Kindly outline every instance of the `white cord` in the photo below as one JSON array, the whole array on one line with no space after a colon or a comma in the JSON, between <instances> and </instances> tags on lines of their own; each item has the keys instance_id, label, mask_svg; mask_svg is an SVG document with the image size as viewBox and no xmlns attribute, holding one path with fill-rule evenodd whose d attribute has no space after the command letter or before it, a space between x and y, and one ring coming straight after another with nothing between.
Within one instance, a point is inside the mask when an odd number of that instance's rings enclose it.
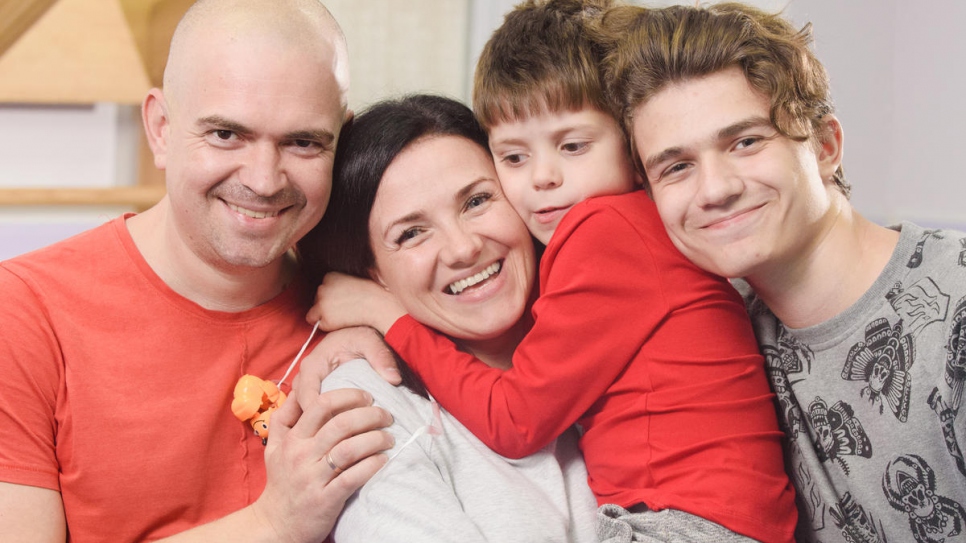
<instances>
[{"instance_id":1,"label":"white cord","mask_svg":"<svg viewBox=\"0 0 966 543\"><path fill-rule=\"evenodd\" d=\"M319 327L319 321L317 321L312 330L308 338L283 376L277 385L280 388L285 379L286 379L299 361L315 334Z\"/></svg>"}]
</instances>

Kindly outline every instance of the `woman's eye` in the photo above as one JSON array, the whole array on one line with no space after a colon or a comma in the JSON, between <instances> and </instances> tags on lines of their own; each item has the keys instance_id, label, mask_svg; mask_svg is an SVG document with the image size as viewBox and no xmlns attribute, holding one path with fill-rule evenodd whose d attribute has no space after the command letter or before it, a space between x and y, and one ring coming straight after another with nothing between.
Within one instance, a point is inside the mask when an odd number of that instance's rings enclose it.
<instances>
[{"instance_id":1,"label":"woman's eye","mask_svg":"<svg viewBox=\"0 0 966 543\"><path fill-rule=\"evenodd\" d=\"M493 196L488 193L481 193L472 196L467 200L465 208L470 209L475 208L482 205L489 200Z\"/></svg>"},{"instance_id":2,"label":"woman's eye","mask_svg":"<svg viewBox=\"0 0 966 543\"><path fill-rule=\"evenodd\" d=\"M399 235L395 241L396 245L401 245L406 242L418 236L421 231L419 228L412 227L405 230Z\"/></svg>"}]
</instances>

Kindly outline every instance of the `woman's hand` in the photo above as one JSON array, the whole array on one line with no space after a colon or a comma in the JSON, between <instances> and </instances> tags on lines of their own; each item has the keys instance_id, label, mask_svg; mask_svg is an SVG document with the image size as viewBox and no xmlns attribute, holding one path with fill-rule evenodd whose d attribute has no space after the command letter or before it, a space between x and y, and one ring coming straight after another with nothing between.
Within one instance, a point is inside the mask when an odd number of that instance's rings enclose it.
<instances>
[{"instance_id":1,"label":"woman's hand","mask_svg":"<svg viewBox=\"0 0 966 543\"><path fill-rule=\"evenodd\" d=\"M317 289L316 304L308 311L307 320L311 323L319 322L322 330L331 331L352 326L370 326L384 335L395 321L407 313L390 292L373 281L335 272L325 274L322 284Z\"/></svg>"}]
</instances>

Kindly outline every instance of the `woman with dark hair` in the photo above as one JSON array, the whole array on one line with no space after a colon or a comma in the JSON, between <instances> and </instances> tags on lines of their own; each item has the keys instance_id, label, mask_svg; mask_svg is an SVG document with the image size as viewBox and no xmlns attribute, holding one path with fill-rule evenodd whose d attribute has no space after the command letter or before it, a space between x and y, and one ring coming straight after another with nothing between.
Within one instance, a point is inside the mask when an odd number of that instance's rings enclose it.
<instances>
[{"instance_id":1,"label":"woman with dark hair","mask_svg":"<svg viewBox=\"0 0 966 543\"><path fill-rule=\"evenodd\" d=\"M339 142L331 201L323 221L298 245L307 273L320 280L326 272L337 271L373 280L384 287L413 318L441 332L461 348L494 367L504 362L529 328L536 266L533 244L526 227L503 196L487 146L487 137L465 105L442 97L419 95L379 103L346 125ZM389 410L396 420L389 430L396 439L389 464L349 501L333 533L337 541L596 541L594 530L596 503L586 484L587 475L572 431L532 456L513 461L495 454L425 394L412 379L404 379L405 387L392 387L362 360L343 364L323 381L323 390L352 387L370 391L376 403ZM459 297L452 292L471 283L477 286Z\"/></svg>"}]
</instances>

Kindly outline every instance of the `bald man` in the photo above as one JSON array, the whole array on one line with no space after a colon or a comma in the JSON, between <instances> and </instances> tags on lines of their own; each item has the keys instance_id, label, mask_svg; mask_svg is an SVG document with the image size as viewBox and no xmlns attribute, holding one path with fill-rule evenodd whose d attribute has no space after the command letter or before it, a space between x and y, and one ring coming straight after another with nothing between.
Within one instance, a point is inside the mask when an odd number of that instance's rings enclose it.
<instances>
[{"instance_id":1,"label":"bald man","mask_svg":"<svg viewBox=\"0 0 966 543\"><path fill-rule=\"evenodd\" d=\"M167 197L140 215L129 214L64 242L0 264L0 330L0 425L6 432L0 451L0 541L138 541L171 537L171 541L272 541L317 542L325 539L346 499L386 461L378 452L391 446L391 436L379 430L392 420L362 391L333 391L308 406L286 401L272 416L267 444L230 410L234 385L244 373L278 383L311 332L304 319L313 291L301 278L291 248L322 216L329 198L333 152L346 113L347 61L343 34L329 13L315 0L206 0L190 8L174 35L162 89L152 89L143 103L143 120L157 166L166 172Z\"/></svg>"}]
</instances>

